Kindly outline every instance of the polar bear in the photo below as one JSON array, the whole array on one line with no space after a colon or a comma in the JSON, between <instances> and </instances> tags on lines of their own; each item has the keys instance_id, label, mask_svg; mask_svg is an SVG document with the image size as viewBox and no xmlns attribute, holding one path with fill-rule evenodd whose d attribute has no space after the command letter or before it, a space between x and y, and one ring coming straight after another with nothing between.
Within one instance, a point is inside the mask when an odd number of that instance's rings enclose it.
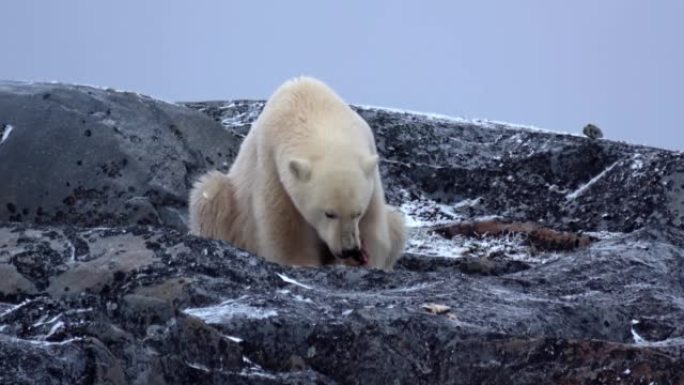
<instances>
[{"instance_id":1,"label":"polar bear","mask_svg":"<svg viewBox=\"0 0 684 385\"><path fill-rule=\"evenodd\" d=\"M275 262L291 265L317 266L330 263L340 263L390 269L402 253L406 242L406 231L402 213L386 203L378 166L378 157L373 134L367 123L324 83L308 76L288 80L272 95L241 145L239 152L227 175L214 170L200 177L191 190L189 201L189 225L191 233L199 236L223 240Z\"/></svg>"}]
</instances>

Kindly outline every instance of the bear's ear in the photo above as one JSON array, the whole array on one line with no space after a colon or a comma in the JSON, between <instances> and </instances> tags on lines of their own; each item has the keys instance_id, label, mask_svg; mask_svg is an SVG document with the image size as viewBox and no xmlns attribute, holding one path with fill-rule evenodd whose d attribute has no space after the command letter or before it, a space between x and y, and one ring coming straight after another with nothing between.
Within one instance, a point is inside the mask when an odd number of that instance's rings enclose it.
<instances>
[{"instance_id":1,"label":"bear's ear","mask_svg":"<svg viewBox=\"0 0 684 385\"><path fill-rule=\"evenodd\" d=\"M289 161L289 168L290 170L297 180L304 182L309 181L311 174L311 166L308 160L301 159L293 159Z\"/></svg>"},{"instance_id":2,"label":"bear's ear","mask_svg":"<svg viewBox=\"0 0 684 385\"><path fill-rule=\"evenodd\" d=\"M375 170L376 166L378 165L379 159L378 155L372 155L367 157L362 160L362 168L365 174L368 176L372 175L372 174Z\"/></svg>"}]
</instances>

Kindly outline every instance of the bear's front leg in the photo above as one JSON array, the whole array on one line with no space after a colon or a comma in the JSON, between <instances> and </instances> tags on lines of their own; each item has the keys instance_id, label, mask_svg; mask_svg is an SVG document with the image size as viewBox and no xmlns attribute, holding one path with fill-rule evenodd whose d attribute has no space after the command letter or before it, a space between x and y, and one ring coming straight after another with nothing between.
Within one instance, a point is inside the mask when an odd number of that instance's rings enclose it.
<instances>
[{"instance_id":1,"label":"bear's front leg","mask_svg":"<svg viewBox=\"0 0 684 385\"><path fill-rule=\"evenodd\" d=\"M391 248L388 230L385 222L384 224L378 225L365 226L361 230L361 234L360 234L363 251L368 257L367 267L371 267L383 269L387 269L391 267L388 263L389 256Z\"/></svg>"},{"instance_id":2,"label":"bear's front leg","mask_svg":"<svg viewBox=\"0 0 684 385\"><path fill-rule=\"evenodd\" d=\"M321 266L323 262L317 239L311 231L304 226L274 226L265 223L259 238L263 239L263 249L260 253L265 258L274 262L287 265L304 266Z\"/></svg>"},{"instance_id":3,"label":"bear's front leg","mask_svg":"<svg viewBox=\"0 0 684 385\"><path fill-rule=\"evenodd\" d=\"M396 208L390 205L386 205L388 226L390 241L390 249L387 262L387 268L391 268L400 257L402 256L406 246L407 238L407 232L403 213Z\"/></svg>"},{"instance_id":4,"label":"bear's front leg","mask_svg":"<svg viewBox=\"0 0 684 385\"><path fill-rule=\"evenodd\" d=\"M370 221L362 225L361 232L361 236L365 251L369 256L369 261L368 266L383 269L391 269L397 260L402 254L405 247L406 239L406 230L403 215L395 208L387 204L383 213L375 217L374 221Z\"/></svg>"}]
</instances>

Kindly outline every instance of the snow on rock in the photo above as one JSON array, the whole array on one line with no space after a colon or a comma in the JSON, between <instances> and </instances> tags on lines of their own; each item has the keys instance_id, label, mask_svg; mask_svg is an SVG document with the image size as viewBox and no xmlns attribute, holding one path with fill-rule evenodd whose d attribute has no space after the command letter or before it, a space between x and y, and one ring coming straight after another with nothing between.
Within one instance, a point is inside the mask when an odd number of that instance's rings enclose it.
<instances>
[{"instance_id":1,"label":"snow on rock","mask_svg":"<svg viewBox=\"0 0 684 385\"><path fill-rule=\"evenodd\" d=\"M530 125L526 125L494 120L478 118L472 119L447 115L438 113L420 112L408 109L404 109L369 105L357 105L358 109L377 110L399 114L403 114L421 117L432 120L463 124L473 124L487 129L496 128L496 129L504 127L509 129L535 131L544 133L568 135L580 137L582 135L542 128Z\"/></svg>"},{"instance_id":2,"label":"snow on rock","mask_svg":"<svg viewBox=\"0 0 684 385\"><path fill-rule=\"evenodd\" d=\"M575 384L615 378L631 368L620 384L678 383L684 362L684 294L682 285L684 233L681 186L684 182L684 155L642 146L534 131L496 123L466 123L378 110L360 111L375 132L387 200L407 215L410 233L409 249L391 272L337 265L316 268L280 266L221 242L189 236L182 217L168 215L186 209L187 191L195 177L208 170L230 164L244 135L264 102L237 101L201 102L174 106L126 93L116 94L86 87L0 82L0 120L18 126L0 148L0 180L24 180L13 189L0 189L0 300L0 382L73 383L145 383L157 378L171 383L267 383L271 384L422 383L499 383L513 377L519 384L537 384L548 378ZM454 221L471 221L490 216L521 222L532 221L555 230L596 233L601 238L591 246L560 253L530 251L516 236L436 238L429 228ZM428 302L452 308L447 315L428 314L421 307ZM565 196L588 184L569 201ZM55 288L65 277L76 277ZM97 284L84 285L83 276ZM135 198L145 203L130 207ZM130 265L117 265L129 257Z\"/></svg>"},{"instance_id":3,"label":"snow on rock","mask_svg":"<svg viewBox=\"0 0 684 385\"><path fill-rule=\"evenodd\" d=\"M582 194L595 183L606 175L616 167L616 166L622 162L622 160L618 160L605 169L600 173L587 182L581 185L575 190L567 194L566 197L567 200L571 200L575 199Z\"/></svg>"},{"instance_id":4,"label":"snow on rock","mask_svg":"<svg viewBox=\"0 0 684 385\"><path fill-rule=\"evenodd\" d=\"M271 309L267 309L250 305L242 302L248 297L242 297L236 300L228 300L218 305L198 308L189 308L184 310L185 313L201 319L210 324L217 324L235 318L263 319L277 316L278 312Z\"/></svg>"},{"instance_id":5,"label":"snow on rock","mask_svg":"<svg viewBox=\"0 0 684 385\"><path fill-rule=\"evenodd\" d=\"M453 212L453 210L449 205L439 204L428 199L417 199L419 200L408 201L404 202L399 208L401 212L405 215L406 226L411 228L432 226L438 224L447 223L459 219L459 216Z\"/></svg>"},{"instance_id":6,"label":"snow on rock","mask_svg":"<svg viewBox=\"0 0 684 385\"><path fill-rule=\"evenodd\" d=\"M523 244L523 240L517 236L470 238L458 236L451 239L447 239L430 231L432 227L465 220L487 220L496 219L496 216L481 216L474 218L469 218L456 212L456 210L477 206L482 202L480 198L462 200L453 204L441 204L425 198L413 200L407 200L399 208L404 215L409 234L406 252L431 257L460 258L465 256L492 257L504 255L513 260L536 262L544 262L550 260L550 256L533 257L530 248Z\"/></svg>"},{"instance_id":7,"label":"snow on rock","mask_svg":"<svg viewBox=\"0 0 684 385\"><path fill-rule=\"evenodd\" d=\"M303 284L283 274L275 274L285 282L301 287L307 289L312 289L310 286Z\"/></svg>"},{"instance_id":8,"label":"snow on rock","mask_svg":"<svg viewBox=\"0 0 684 385\"><path fill-rule=\"evenodd\" d=\"M237 101L224 106L220 106L220 110L228 111L232 111L233 113L222 118L221 122L224 126L234 128L241 128L249 125L255 120L256 120L260 112L263 107L264 103L256 104L257 105L245 108L243 104Z\"/></svg>"},{"instance_id":9,"label":"snow on rock","mask_svg":"<svg viewBox=\"0 0 684 385\"><path fill-rule=\"evenodd\" d=\"M0 144L6 141L9 137L11 133L14 128L12 125L6 124L0 128L0 136L1 134L0 140Z\"/></svg>"},{"instance_id":10,"label":"snow on rock","mask_svg":"<svg viewBox=\"0 0 684 385\"><path fill-rule=\"evenodd\" d=\"M243 342L243 339L239 338L240 337L230 336L223 336L226 338L231 341L236 342L234 343L239 343Z\"/></svg>"},{"instance_id":11,"label":"snow on rock","mask_svg":"<svg viewBox=\"0 0 684 385\"><path fill-rule=\"evenodd\" d=\"M446 239L438 235L412 232L407 242L406 252L424 256L434 257L457 258L461 257L468 252L467 247L459 245L455 241Z\"/></svg>"}]
</instances>

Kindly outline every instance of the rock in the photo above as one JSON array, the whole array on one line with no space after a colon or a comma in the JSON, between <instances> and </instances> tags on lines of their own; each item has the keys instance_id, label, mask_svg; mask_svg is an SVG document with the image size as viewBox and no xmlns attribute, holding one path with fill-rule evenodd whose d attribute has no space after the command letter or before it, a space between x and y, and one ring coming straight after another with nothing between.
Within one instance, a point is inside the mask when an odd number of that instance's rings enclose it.
<instances>
[{"instance_id":1,"label":"rock","mask_svg":"<svg viewBox=\"0 0 684 385\"><path fill-rule=\"evenodd\" d=\"M182 229L185 225L187 187L201 170L211 167L226 167L231 162L238 144L237 138L201 113L134 93L58 84L40 84L0 81L0 124L12 127L11 133L5 128L0 150L0 180L4 181L0 194L0 220L50 224L76 223L87 226L138 224L151 224L169 226Z\"/></svg>"},{"instance_id":2,"label":"rock","mask_svg":"<svg viewBox=\"0 0 684 385\"><path fill-rule=\"evenodd\" d=\"M97 285L79 288L79 295L45 287L37 273L27 277L38 294L27 298L18 290L2 294L7 306L0 311L0 357L31 357L41 364L32 372L47 383L58 381L54 373L70 373L74 380L89 373L96 378L125 378L128 384L164 378L169 383L270 380L264 383L318 383L380 383L389 377L395 382L468 383L502 383L506 377L523 384L548 380L585 382L593 378L620 378L623 383L638 383L642 380L677 384L683 359L684 305L672 299L684 296L682 285L684 231L652 227L603 241L552 262L516 272L486 277L443 268L439 258L407 255L393 273L336 266L319 269L283 267L266 262L227 245L153 227L102 230L6 225L5 231L12 234L11 245L0 248L2 254L18 255L45 243L57 245L70 239L88 239L92 251L103 245L127 243L136 254L154 251L145 265L121 274L118 252L89 255L91 266L111 266L112 274L100 274ZM85 263L63 250L55 250L55 258L36 261L32 269L46 271L54 265L62 267L50 281L83 269ZM23 378L15 360L3 360L0 368L13 382ZM434 316L422 309L426 302L438 300L441 308L449 308L453 317ZM93 372L94 368L109 368L107 373ZM50 358L55 354L65 357L57 361Z\"/></svg>"},{"instance_id":3,"label":"rock","mask_svg":"<svg viewBox=\"0 0 684 385\"><path fill-rule=\"evenodd\" d=\"M583 129L583 134L589 138L592 139L599 139L603 138L603 134L600 128L593 124L587 124Z\"/></svg>"},{"instance_id":4,"label":"rock","mask_svg":"<svg viewBox=\"0 0 684 385\"><path fill-rule=\"evenodd\" d=\"M682 177L684 166L681 153L484 122L471 122L355 106L376 132L388 198L407 214L411 237L407 252L391 272L341 266L297 268L276 265L221 242L188 236L182 222L186 193L194 176L219 164L203 157L218 151L228 164L264 102L245 101L168 104L132 94L69 85L5 83L0 88L0 123L14 127L0 146L0 177L12 183L0 185L3 221L0 225L0 383L319 384L426 383L434 384L569 383L675 384L684 382L684 285ZM104 103L127 134L147 138L136 147L103 122L81 127L78 119L89 116L93 103ZM494 234L489 231L450 231L447 239L430 230L454 223L481 223L489 217L523 225ZM515 232L535 233L549 228L545 236L592 240L575 248L533 248ZM73 165L73 154L89 154L89 160L130 159L112 178L101 169ZM97 192L82 195L69 206L60 195L79 185ZM64 185L55 188L37 178L58 184L62 172ZM33 200L45 215L35 215ZM77 134L90 128L90 136Z\"/></svg>"}]
</instances>

